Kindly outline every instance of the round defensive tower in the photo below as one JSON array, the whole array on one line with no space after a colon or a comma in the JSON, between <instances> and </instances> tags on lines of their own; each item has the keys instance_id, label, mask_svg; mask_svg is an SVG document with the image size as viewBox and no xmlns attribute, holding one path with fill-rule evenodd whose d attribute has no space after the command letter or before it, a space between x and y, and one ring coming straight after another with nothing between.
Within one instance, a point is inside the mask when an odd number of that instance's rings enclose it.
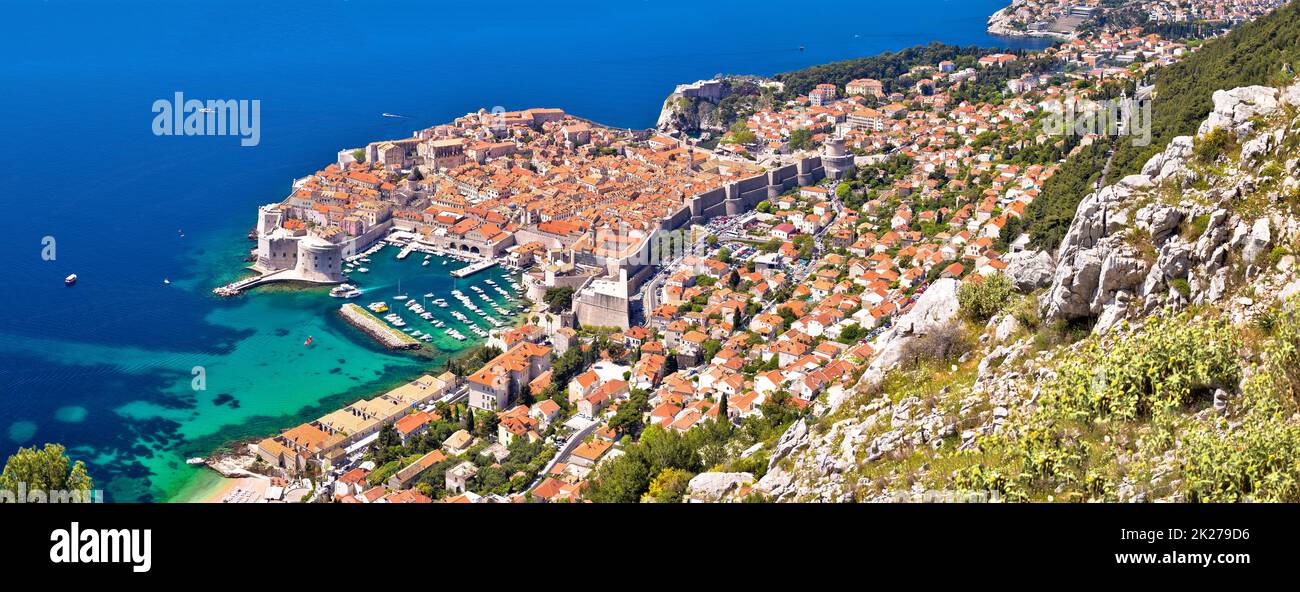
<instances>
[{"instance_id":1,"label":"round defensive tower","mask_svg":"<svg viewBox=\"0 0 1300 592\"><path fill-rule=\"evenodd\" d=\"M842 138L835 137L826 140L823 147L822 162L825 173L828 178L838 181L851 174L855 168L852 154L847 152Z\"/></svg>"},{"instance_id":2,"label":"round defensive tower","mask_svg":"<svg viewBox=\"0 0 1300 592\"><path fill-rule=\"evenodd\" d=\"M345 279L341 270L342 255L340 246L316 237L303 237L298 242L298 258L297 271L300 279L322 283L341 282Z\"/></svg>"}]
</instances>

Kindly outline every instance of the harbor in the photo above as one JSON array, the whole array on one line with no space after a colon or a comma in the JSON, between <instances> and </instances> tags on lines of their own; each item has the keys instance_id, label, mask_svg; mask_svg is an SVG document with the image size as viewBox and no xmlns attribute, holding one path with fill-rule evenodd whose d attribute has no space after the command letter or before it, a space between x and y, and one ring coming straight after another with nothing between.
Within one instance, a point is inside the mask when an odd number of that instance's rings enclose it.
<instances>
[{"instance_id":1,"label":"harbor","mask_svg":"<svg viewBox=\"0 0 1300 592\"><path fill-rule=\"evenodd\" d=\"M523 296L525 289L516 273L494 260L472 261L468 266L453 268L460 258L411 247L418 241L403 240L398 232L344 262L344 273L351 279L329 291L331 296L341 299L361 299L348 317L349 322L366 318L368 329L362 329L386 347L395 348L392 334L402 334L401 349L414 349L410 343L426 344L439 351L454 352L489 339L493 331L515 326L524 318L531 305ZM385 330L381 333L375 329L375 322ZM423 253L423 259L410 256L415 253Z\"/></svg>"}]
</instances>

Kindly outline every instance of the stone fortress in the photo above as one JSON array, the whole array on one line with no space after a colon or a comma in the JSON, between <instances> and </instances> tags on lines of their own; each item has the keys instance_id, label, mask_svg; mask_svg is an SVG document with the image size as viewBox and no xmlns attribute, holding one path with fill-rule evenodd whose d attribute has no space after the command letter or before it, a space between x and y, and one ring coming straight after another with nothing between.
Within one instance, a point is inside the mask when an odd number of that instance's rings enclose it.
<instances>
[{"instance_id":1,"label":"stone fortress","mask_svg":"<svg viewBox=\"0 0 1300 592\"><path fill-rule=\"evenodd\" d=\"M326 284L339 283L347 280L342 272L342 261L344 257L344 244L332 242L309 232L307 228L300 226L289 228L285 227L284 211L279 204L260 207L257 228L257 259L252 267L270 281L272 274L275 281L297 281Z\"/></svg>"}]
</instances>

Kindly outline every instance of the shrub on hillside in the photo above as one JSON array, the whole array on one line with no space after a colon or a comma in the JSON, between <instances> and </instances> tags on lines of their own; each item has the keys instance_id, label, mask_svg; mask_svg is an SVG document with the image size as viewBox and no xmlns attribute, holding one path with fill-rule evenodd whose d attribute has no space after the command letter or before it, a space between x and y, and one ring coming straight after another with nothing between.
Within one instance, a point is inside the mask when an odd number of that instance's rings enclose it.
<instances>
[{"instance_id":1,"label":"shrub on hillside","mask_svg":"<svg viewBox=\"0 0 1300 592\"><path fill-rule=\"evenodd\" d=\"M1215 162L1222 156L1227 154L1233 150L1236 142L1232 133L1223 127L1218 127L1195 140L1192 148L1194 159L1203 164L1209 164Z\"/></svg>"},{"instance_id":2,"label":"shrub on hillside","mask_svg":"<svg viewBox=\"0 0 1300 592\"><path fill-rule=\"evenodd\" d=\"M1011 298L1014 290L1009 278L1003 274L994 274L985 278L980 282L963 282L957 293L960 310L963 316L975 323L984 323L997 314L1007 305Z\"/></svg>"},{"instance_id":3,"label":"shrub on hillside","mask_svg":"<svg viewBox=\"0 0 1300 592\"><path fill-rule=\"evenodd\" d=\"M1089 342L1059 368L1057 378L1045 390L1045 409L1058 414L1064 419L1085 420L1107 417L1126 420L1148 417L1158 402L1186 405L1199 393L1207 393L1215 388L1233 389L1241 376L1236 352L1240 342L1235 329L1224 321L1189 318L1186 313L1172 317L1153 317L1140 330L1117 333L1107 343Z\"/></svg>"},{"instance_id":4,"label":"shrub on hillside","mask_svg":"<svg viewBox=\"0 0 1300 592\"><path fill-rule=\"evenodd\" d=\"M1274 315L1273 340L1265 347L1263 367L1256 367L1244 384L1240 395L1229 400L1229 412L1236 418L1229 422L1198 423L1184 436L1180 455L1184 492L1191 501L1214 502L1234 502L1243 500L1294 502L1300 499L1300 424L1293 419L1298 410L1296 396L1300 378L1300 319L1293 305Z\"/></svg>"},{"instance_id":5,"label":"shrub on hillside","mask_svg":"<svg viewBox=\"0 0 1300 592\"><path fill-rule=\"evenodd\" d=\"M957 357L971 349L971 345L959 322L950 322L932 328L925 334L906 343L901 360L910 360L913 364L918 366L924 361L943 361Z\"/></svg>"}]
</instances>

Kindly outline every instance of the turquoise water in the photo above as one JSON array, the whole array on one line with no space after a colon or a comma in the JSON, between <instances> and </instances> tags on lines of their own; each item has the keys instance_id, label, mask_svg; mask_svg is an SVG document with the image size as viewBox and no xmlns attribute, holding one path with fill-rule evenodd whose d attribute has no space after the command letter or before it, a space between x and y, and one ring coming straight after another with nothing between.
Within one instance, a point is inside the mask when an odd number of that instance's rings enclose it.
<instances>
[{"instance_id":1,"label":"turquoise water","mask_svg":"<svg viewBox=\"0 0 1300 592\"><path fill-rule=\"evenodd\" d=\"M774 0L722 1L705 6L682 0L647 2L560 1L555 3L390 1L19 0L6 3L0 42L0 109L9 156L0 173L5 209L0 218L0 246L6 281L0 292L0 457L21 446L61 441L89 467L110 500L167 500L202 474L182 461L243 437L261 437L410 379L439 362L386 351L340 320L326 291L261 290L229 301L211 297L209 290L238 276L257 206L283 200L293 180L332 162L338 150L410 133L481 108L558 107L605 123L628 127L650 127L673 85L725 73L768 74L935 41L992 46L1043 44L995 39L984 33L985 19L1007 0L862 1L809 8L806 3ZM151 132L152 104L177 92L199 99L261 100L261 144L245 148L231 137L158 137ZM440 285L443 267L421 269L416 255L401 263L377 257L369 277L356 278L388 300L400 277L404 291L418 297ZM191 389L195 365L205 368L206 390ZM47 236L58 243L54 261L40 256ZM450 353L469 344L443 338L436 344ZM82 278L72 289L61 283L70 272Z\"/></svg>"},{"instance_id":2,"label":"turquoise water","mask_svg":"<svg viewBox=\"0 0 1300 592\"><path fill-rule=\"evenodd\" d=\"M463 279L451 279L449 272L465 264L435 256L426 267L420 254L398 262L396 248L387 247L371 256L370 272L352 274L355 281L366 293L353 302L387 301L413 328L436 333L424 356L389 352L341 320L335 312L344 300L328 297L328 289L270 285L215 304L203 319L206 324L241 336L216 351L173 351L16 337L0 340L0 352L30 359L41 369L55 363L65 368L67 380L93 377L80 397L66 398L53 416L54 427L91 422L101 426L116 423L132 428L127 445L114 451L88 446L74 448L104 474L103 468L132 468L147 481L126 470L101 484L114 499L169 499L200 471L182 463L189 456L206 454L211 448L240 437L265 435L361 396L370 396L419 372L436 371L449 356L483 341L446 313L458 309L479 319L450 296L454 286L470 294L469 285L481 285L498 305L511 303L483 282L489 277L503 286L518 277L497 266ZM466 342L458 341L436 329L394 300L400 280L401 290L419 301L429 292L449 300L450 308L431 307L434 314L466 335ZM93 385L107 375L124 385L137 380L151 380L157 392L103 406ZM40 431L52 428L29 421L11 422L8 436L15 441L32 441ZM208 286L192 282L178 282L159 290L205 290ZM196 368L203 374L203 390L195 390ZM509 326L511 319L492 311L492 315ZM475 295L476 305L488 305Z\"/></svg>"}]
</instances>

